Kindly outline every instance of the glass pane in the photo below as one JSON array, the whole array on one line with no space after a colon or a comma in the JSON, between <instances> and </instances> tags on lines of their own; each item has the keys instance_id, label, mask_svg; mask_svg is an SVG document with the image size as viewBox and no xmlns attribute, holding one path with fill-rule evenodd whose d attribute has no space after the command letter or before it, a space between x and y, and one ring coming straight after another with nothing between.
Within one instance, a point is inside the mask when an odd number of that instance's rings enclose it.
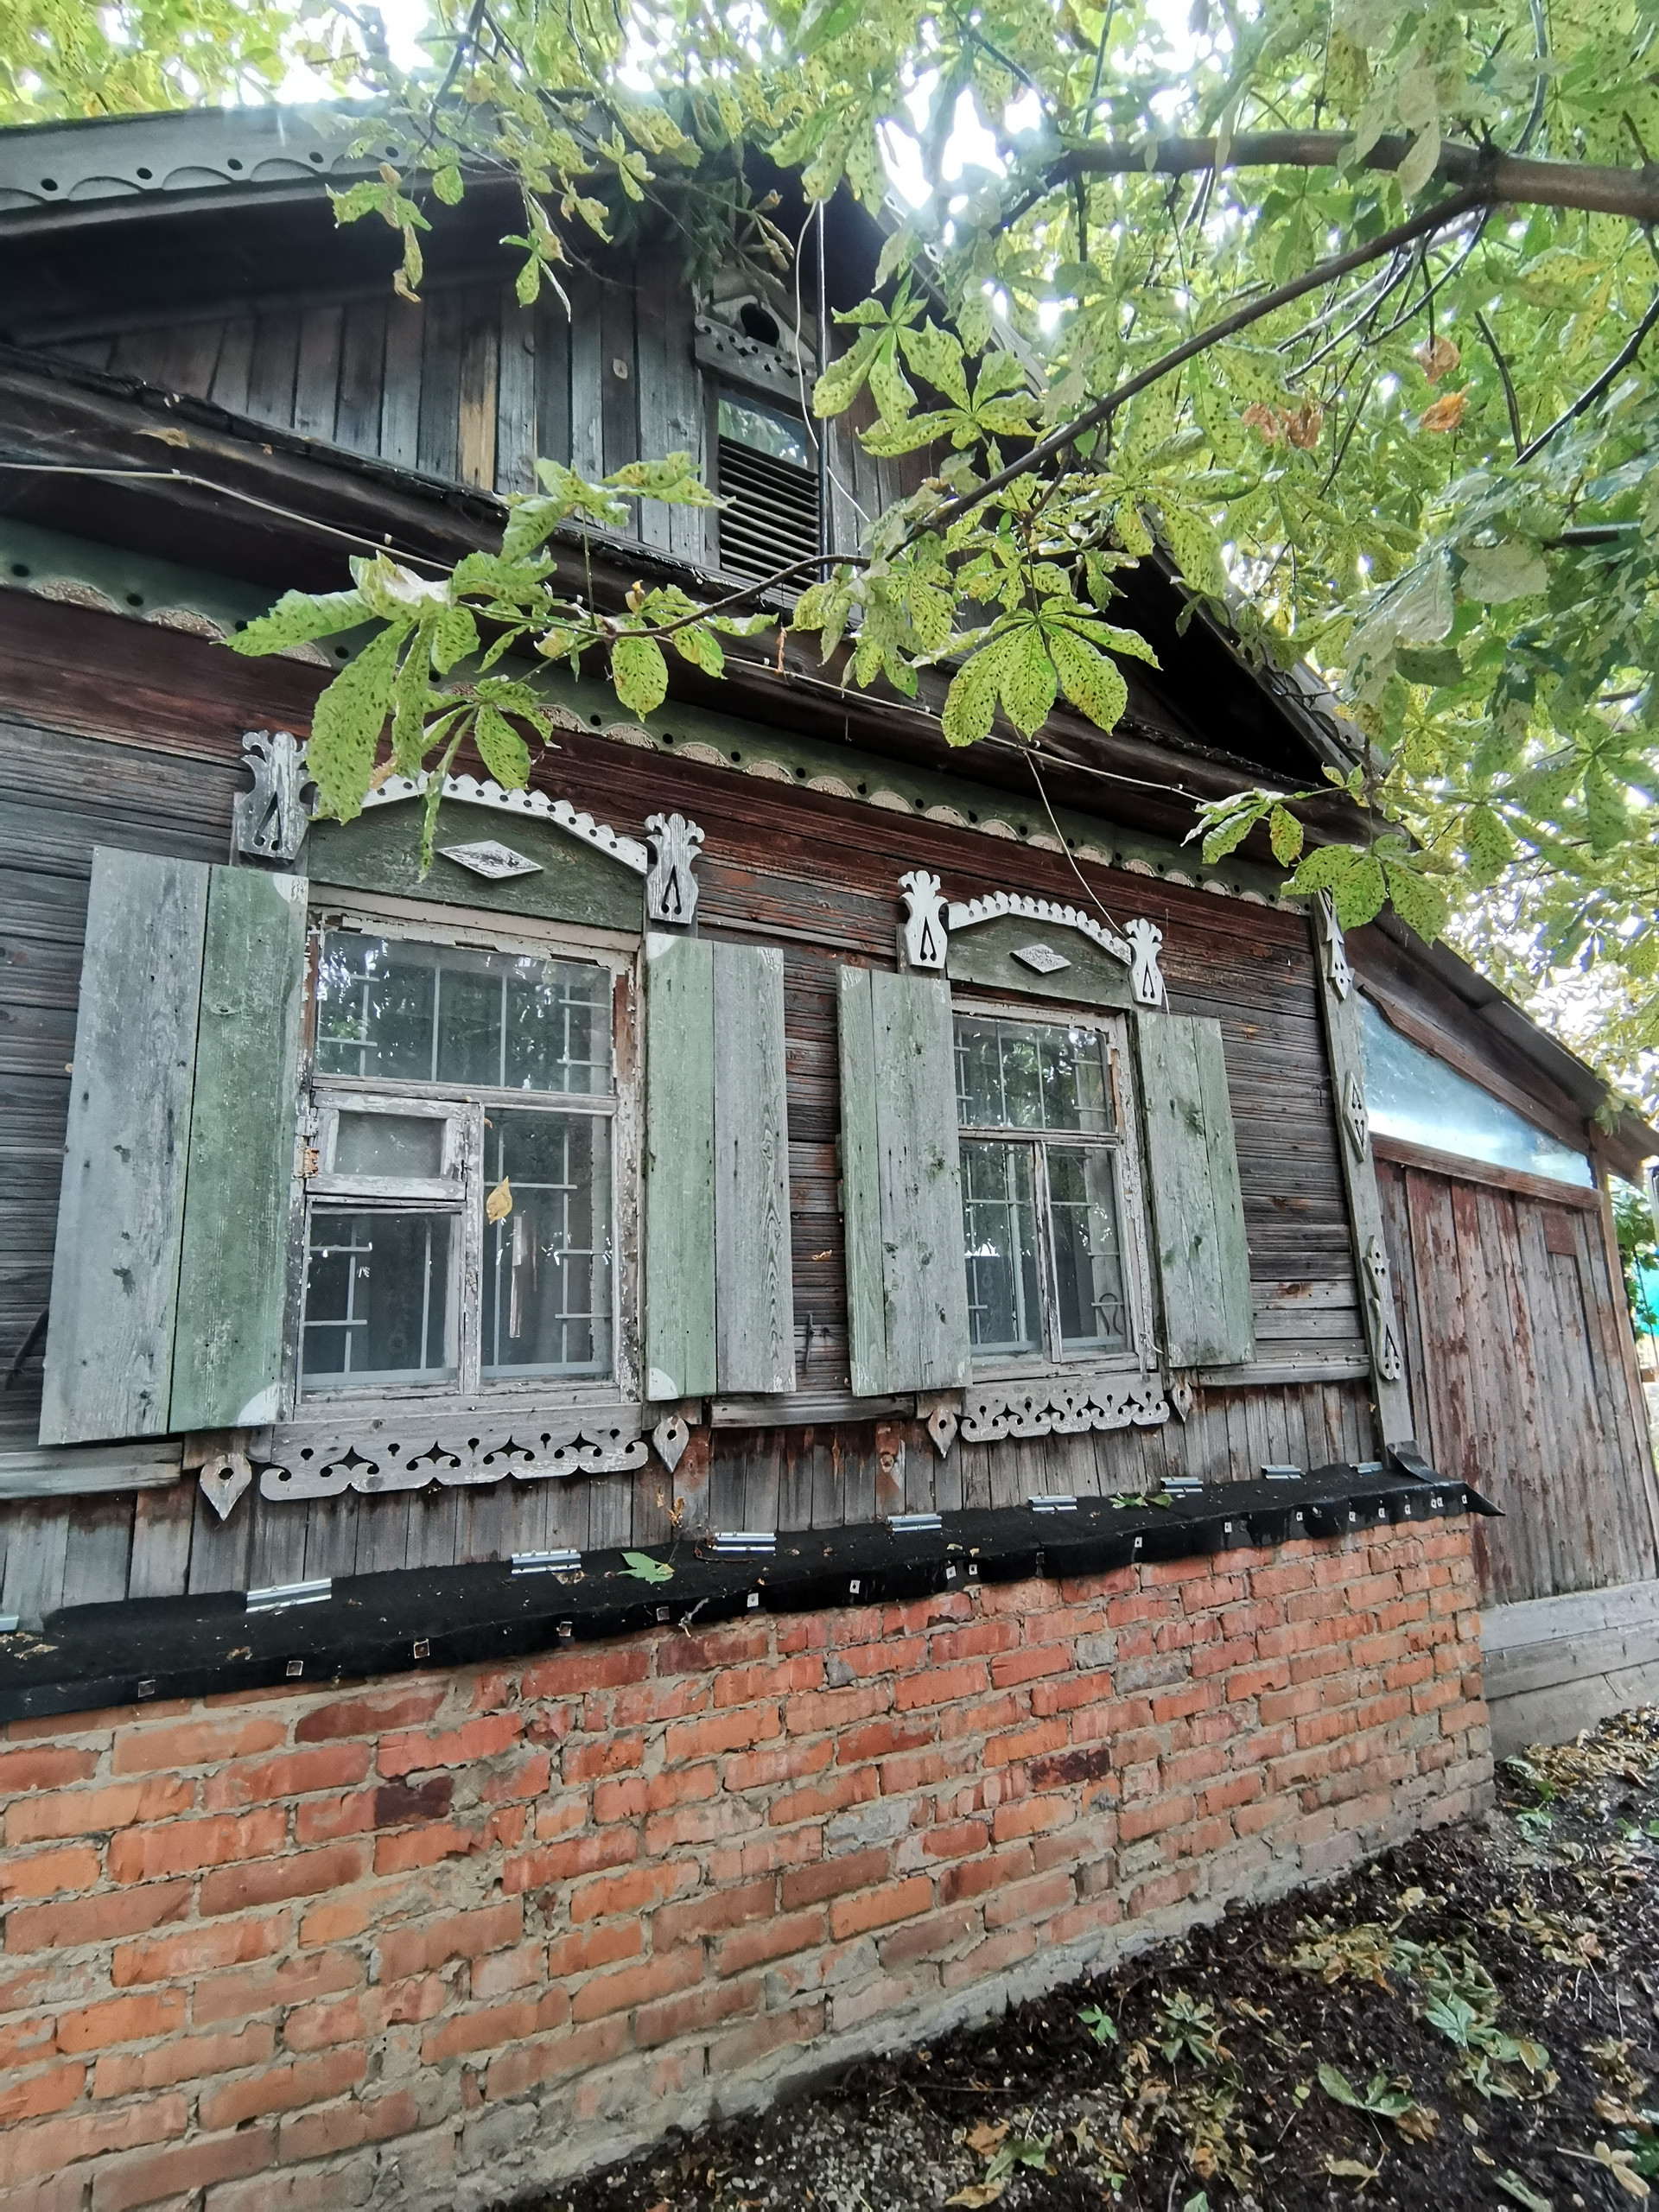
<instances>
[{"instance_id":1,"label":"glass pane","mask_svg":"<svg viewBox=\"0 0 1659 2212\"><path fill-rule=\"evenodd\" d=\"M815 465L803 421L752 399L740 400L722 392L719 403L719 435L805 469Z\"/></svg>"},{"instance_id":2,"label":"glass pane","mask_svg":"<svg viewBox=\"0 0 1659 2212\"><path fill-rule=\"evenodd\" d=\"M962 1147L964 1236L971 1346L982 1354L1007 1356L1040 1352L1042 1343L1032 1148L1025 1145L976 1141Z\"/></svg>"},{"instance_id":3,"label":"glass pane","mask_svg":"<svg viewBox=\"0 0 1659 2212\"><path fill-rule=\"evenodd\" d=\"M1111 1097L1106 1077L1101 1033L1090 1028L1010 1021L963 1014L956 1018L956 1035L959 1118L963 1126L1103 1132L1112 1128Z\"/></svg>"},{"instance_id":4,"label":"glass pane","mask_svg":"<svg viewBox=\"0 0 1659 2212\"><path fill-rule=\"evenodd\" d=\"M454 1217L442 1214L335 1211L318 1208L311 1222L303 1338L302 1380L306 1389L390 1382L439 1382L453 1379L454 1370L444 1364Z\"/></svg>"},{"instance_id":5,"label":"glass pane","mask_svg":"<svg viewBox=\"0 0 1659 2212\"><path fill-rule=\"evenodd\" d=\"M1062 1344L1066 1351L1128 1350L1130 1335L1113 1153L1103 1147L1047 1147L1048 1198L1054 1247Z\"/></svg>"},{"instance_id":6,"label":"glass pane","mask_svg":"<svg viewBox=\"0 0 1659 2212\"><path fill-rule=\"evenodd\" d=\"M441 1178L445 1122L432 1117L341 1110L339 1119L334 1165L335 1173L392 1178Z\"/></svg>"},{"instance_id":7,"label":"glass pane","mask_svg":"<svg viewBox=\"0 0 1659 2212\"><path fill-rule=\"evenodd\" d=\"M1532 1124L1512 1109L1395 1030L1368 998L1360 996L1365 1095L1372 1130L1430 1147L1586 1188L1595 1187L1588 1158Z\"/></svg>"},{"instance_id":8,"label":"glass pane","mask_svg":"<svg viewBox=\"0 0 1659 2212\"><path fill-rule=\"evenodd\" d=\"M329 931L324 938L317 982L318 1072L366 1078L597 1095L612 1090L609 971L597 964L367 937L350 931Z\"/></svg>"},{"instance_id":9,"label":"glass pane","mask_svg":"<svg viewBox=\"0 0 1659 2212\"><path fill-rule=\"evenodd\" d=\"M613 1264L609 1116L492 1112L486 1127L486 1185L495 1188L505 1177L510 1184L512 1209L501 1221L485 1224L482 1371L487 1377L520 1373L608 1375L612 1369Z\"/></svg>"}]
</instances>

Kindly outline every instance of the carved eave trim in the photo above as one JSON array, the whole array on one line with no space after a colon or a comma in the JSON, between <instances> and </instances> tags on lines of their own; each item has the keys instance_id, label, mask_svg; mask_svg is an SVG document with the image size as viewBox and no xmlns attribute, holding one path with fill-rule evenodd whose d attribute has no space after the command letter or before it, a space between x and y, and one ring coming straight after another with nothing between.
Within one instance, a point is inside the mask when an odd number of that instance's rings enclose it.
<instances>
[{"instance_id":1,"label":"carved eave trim","mask_svg":"<svg viewBox=\"0 0 1659 2212\"><path fill-rule=\"evenodd\" d=\"M1170 1408L1158 1379L1132 1375L1094 1377L1079 1376L1039 1379L1027 1385L1014 1383L969 1387L963 1394L960 1434L965 1443L993 1442L1007 1438L1028 1438L1164 1425L1170 1417Z\"/></svg>"},{"instance_id":2,"label":"carved eave trim","mask_svg":"<svg viewBox=\"0 0 1659 2212\"><path fill-rule=\"evenodd\" d=\"M604 824L564 799L535 790L507 790L492 779L480 779L466 774L443 777L442 795L446 801L489 808L511 816L548 823L644 877L651 867L651 858L645 844ZM426 797L427 781L394 774L365 797L364 810Z\"/></svg>"},{"instance_id":3,"label":"carved eave trim","mask_svg":"<svg viewBox=\"0 0 1659 2212\"><path fill-rule=\"evenodd\" d=\"M1132 965L1133 955L1129 944L1116 931L1080 909L1028 895L998 891L966 902L952 902L945 917L951 933L1004 916L1013 915L1076 929L1125 966Z\"/></svg>"}]
</instances>

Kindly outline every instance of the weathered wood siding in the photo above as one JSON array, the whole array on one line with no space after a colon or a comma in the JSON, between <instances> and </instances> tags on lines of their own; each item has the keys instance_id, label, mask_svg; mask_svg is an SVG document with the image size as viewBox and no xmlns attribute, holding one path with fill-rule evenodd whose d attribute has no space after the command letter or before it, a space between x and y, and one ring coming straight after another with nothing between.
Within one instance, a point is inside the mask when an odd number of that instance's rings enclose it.
<instances>
[{"instance_id":1,"label":"weathered wood siding","mask_svg":"<svg viewBox=\"0 0 1659 2212\"><path fill-rule=\"evenodd\" d=\"M1003 887L1069 901L1077 887L1063 855L749 777L563 732L550 786L621 828L675 806L706 828L699 924L709 940L783 949L791 1264L798 1392L823 1408L810 1425L703 1430L671 1482L655 1462L639 1475L289 1505L246 1497L222 1526L188 1482L139 1495L0 1508L0 1611L486 1557L562 1542L589 1546L664 1535L674 1495L704 1481L716 1525L794 1527L868 1519L877 1508L877 1424L835 1419L849 1385L843 1249L837 1203L837 969L846 962L893 967L899 874L928 866L959 896ZM1090 869L1090 880L1117 921L1144 912L1161 927L1172 1007L1220 1023L1240 1172L1255 1324L1256 1361L1166 1427L957 1449L942 1463L919 1426L896 1419L883 1434L906 1507L1018 1502L1034 1491L1113 1491L1182 1471L1224 1480L1271 1460L1311 1465L1374 1452L1349 1242L1305 918L1143 875ZM244 728L304 727L320 672L290 662L245 663L200 639L92 612L0 594L0 830L9 865L0 891L7 959L0 1050L9 1114L7 1201L16 1231L4 1255L8 1357L47 1297L90 850L95 842L222 859ZM15 1393L17 1443L33 1416L25 1394Z\"/></svg>"},{"instance_id":2,"label":"weathered wood siding","mask_svg":"<svg viewBox=\"0 0 1659 2212\"><path fill-rule=\"evenodd\" d=\"M504 494L533 489L536 459L553 459L594 478L633 461L688 449L709 467L710 387L695 358L692 304L675 260L656 254L565 273L570 314L549 290L529 309L518 304L509 270L460 281L452 274L433 276L415 303L396 296L387 282L351 295L250 302L243 311L143 321L59 340L49 350L380 461ZM830 429L832 542L854 550L867 523L926 473L927 454L879 461L857 444L851 425L874 421L874 406L863 403ZM683 560L715 567L717 527L707 511L647 501L633 505L626 534Z\"/></svg>"},{"instance_id":3,"label":"weathered wood siding","mask_svg":"<svg viewBox=\"0 0 1659 2212\"><path fill-rule=\"evenodd\" d=\"M1519 1192L1379 1159L1377 1170L1417 1439L1438 1469L1478 1485L1507 1516L1473 1526L1484 1603L1504 1603L1649 1578L1659 1571L1646 1474L1618 1332L1629 1330L1623 1289L1611 1276L1599 1212L1585 1203L1554 1203Z\"/></svg>"}]
</instances>

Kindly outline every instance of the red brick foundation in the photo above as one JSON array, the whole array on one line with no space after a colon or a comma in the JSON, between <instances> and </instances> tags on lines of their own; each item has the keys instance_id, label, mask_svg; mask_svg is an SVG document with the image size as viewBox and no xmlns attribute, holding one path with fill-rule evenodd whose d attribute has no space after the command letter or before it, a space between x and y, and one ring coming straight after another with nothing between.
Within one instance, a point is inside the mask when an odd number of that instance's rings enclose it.
<instances>
[{"instance_id":1,"label":"red brick foundation","mask_svg":"<svg viewBox=\"0 0 1659 2212\"><path fill-rule=\"evenodd\" d=\"M1483 1802L1491 1774L1467 1529L1465 1521L1125 1571L1080 1584L1023 1583L891 1607L779 1617L700 1634L671 1628L511 1665L12 1724L0 1743L5 1919L0 1998L0 2204L41 2212L118 2212L142 2205L265 2212L394 2202L405 2212L480 2205L583 2168L678 2125L762 2101L785 2078L930 2033L1248 1897L1276 1893Z\"/></svg>"}]
</instances>

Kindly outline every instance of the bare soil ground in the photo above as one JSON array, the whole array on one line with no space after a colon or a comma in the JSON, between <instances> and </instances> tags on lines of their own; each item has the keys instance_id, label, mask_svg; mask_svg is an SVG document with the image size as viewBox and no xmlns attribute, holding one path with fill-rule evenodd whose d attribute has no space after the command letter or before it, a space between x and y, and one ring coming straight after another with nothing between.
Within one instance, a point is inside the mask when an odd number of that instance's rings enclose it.
<instances>
[{"instance_id":1,"label":"bare soil ground","mask_svg":"<svg viewBox=\"0 0 1659 2212\"><path fill-rule=\"evenodd\" d=\"M1321 1893L1230 1914L1217 1925L918 2051L859 2066L834 2086L765 2113L716 2125L556 2192L524 2212L912 2212L949 2205L1016 2212L1247 2212L1350 2206L1630 2212L1659 2172L1659 2111L1648 2108L1649 2075L1659 2070L1659 1713L1644 1709L1499 1769L1499 1809L1488 1819L1424 1837Z\"/></svg>"}]
</instances>

